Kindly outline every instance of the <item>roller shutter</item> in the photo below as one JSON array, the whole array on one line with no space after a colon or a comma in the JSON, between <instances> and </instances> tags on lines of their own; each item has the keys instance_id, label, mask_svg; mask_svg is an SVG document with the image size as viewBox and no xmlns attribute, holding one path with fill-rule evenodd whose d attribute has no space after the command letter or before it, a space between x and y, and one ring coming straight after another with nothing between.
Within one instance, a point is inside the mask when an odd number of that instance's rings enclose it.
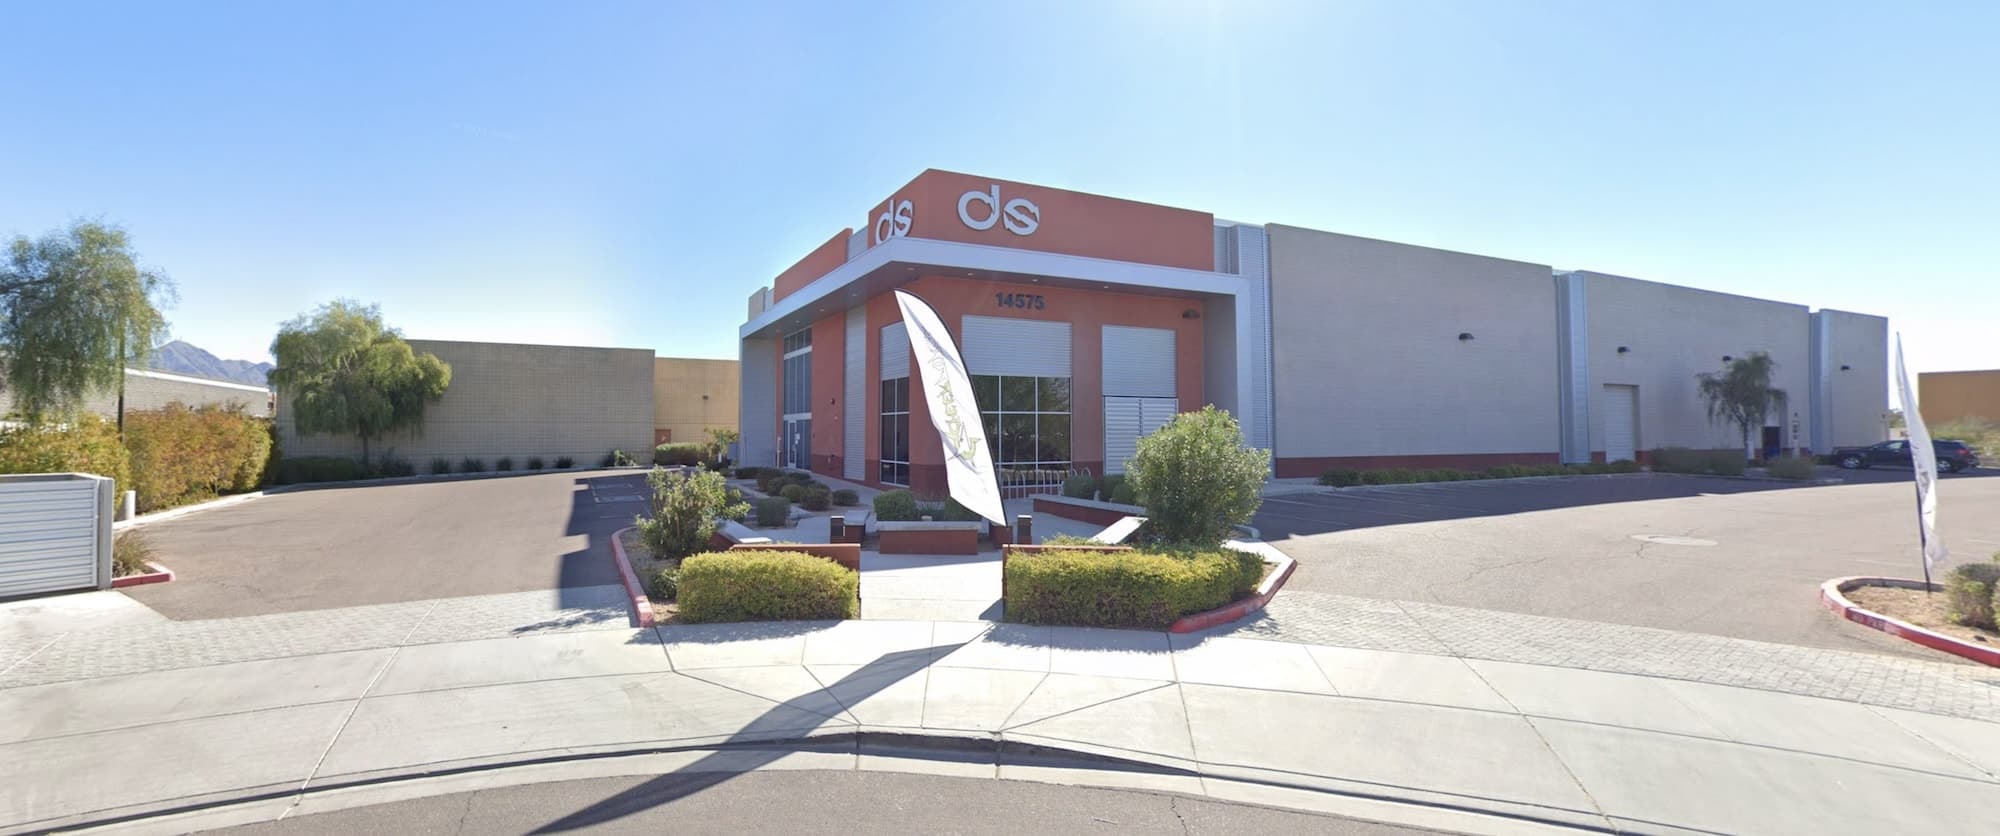
<instances>
[{"instance_id":1,"label":"roller shutter","mask_svg":"<svg viewBox=\"0 0 2000 836\"><path fill-rule=\"evenodd\" d=\"M899 321L884 327L881 332L881 349L880 376L881 380L892 380L910 377L909 352L910 347L905 324Z\"/></svg>"},{"instance_id":2,"label":"roller shutter","mask_svg":"<svg viewBox=\"0 0 2000 836\"><path fill-rule=\"evenodd\" d=\"M1071 327L1070 323L980 316L964 316L962 322L961 349L970 374L1033 377L1071 377Z\"/></svg>"},{"instance_id":3,"label":"roller shutter","mask_svg":"<svg viewBox=\"0 0 2000 836\"><path fill-rule=\"evenodd\" d=\"M1168 329L1108 325L1103 327L1102 369L1105 395L1156 398L1177 398L1176 333Z\"/></svg>"}]
</instances>

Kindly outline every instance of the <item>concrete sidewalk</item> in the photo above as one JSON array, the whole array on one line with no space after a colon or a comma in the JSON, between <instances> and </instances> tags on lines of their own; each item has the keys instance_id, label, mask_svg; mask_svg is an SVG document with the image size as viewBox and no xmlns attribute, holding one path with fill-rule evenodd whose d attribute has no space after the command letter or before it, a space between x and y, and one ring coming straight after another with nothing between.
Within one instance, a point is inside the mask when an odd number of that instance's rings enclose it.
<instances>
[{"instance_id":1,"label":"concrete sidewalk","mask_svg":"<svg viewBox=\"0 0 2000 836\"><path fill-rule=\"evenodd\" d=\"M30 831L243 801L187 819L135 823L164 830L275 818L381 782L451 774L504 782L504 766L626 762L654 772L725 773L763 768L884 769L1142 788L1466 831L1516 831L1537 826L1738 832L1947 832L1987 818L2000 800L2000 723L1674 679L1430 654L1291 643L1216 634L1192 636L951 621L867 621L628 628L608 620L536 618L531 630L505 627L498 603L445 602L426 610L492 613L482 638L455 638L417 618L390 644L175 667L104 663L82 671L35 666L46 650L16 664L0 687L0 824ZM14 685L24 665L44 684Z\"/></svg>"}]
</instances>

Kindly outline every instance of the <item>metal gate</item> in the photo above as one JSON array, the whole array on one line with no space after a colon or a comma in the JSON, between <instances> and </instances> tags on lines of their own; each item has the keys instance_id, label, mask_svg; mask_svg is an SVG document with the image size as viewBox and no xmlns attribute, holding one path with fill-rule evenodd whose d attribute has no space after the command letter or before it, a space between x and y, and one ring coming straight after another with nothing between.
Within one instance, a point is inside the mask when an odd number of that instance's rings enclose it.
<instances>
[{"instance_id":1,"label":"metal gate","mask_svg":"<svg viewBox=\"0 0 2000 836\"><path fill-rule=\"evenodd\" d=\"M1603 387L1604 445L1606 461L1636 460L1636 449L1638 441L1636 407L1636 386L1607 384Z\"/></svg>"},{"instance_id":2,"label":"metal gate","mask_svg":"<svg viewBox=\"0 0 2000 836\"><path fill-rule=\"evenodd\" d=\"M111 579L113 481L108 478L84 474L22 474L0 476L0 598L90 587L109 588Z\"/></svg>"}]
</instances>

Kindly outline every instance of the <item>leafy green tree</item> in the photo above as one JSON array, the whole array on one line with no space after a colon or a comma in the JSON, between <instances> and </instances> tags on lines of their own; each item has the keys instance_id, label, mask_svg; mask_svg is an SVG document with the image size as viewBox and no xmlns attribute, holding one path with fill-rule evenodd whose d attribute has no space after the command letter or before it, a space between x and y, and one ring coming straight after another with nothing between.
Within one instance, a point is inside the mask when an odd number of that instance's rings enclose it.
<instances>
[{"instance_id":1,"label":"leafy green tree","mask_svg":"<svg viewBox=\"0 0 2000 836\"><path fill-rule=\"evenodd\" d=\"M397 430L421 426L426 405L440 400L451 380L451 368L432 353L416 354L396 330L385 326L376 305L363 306L352 300L337 300L283 324L271 348L276 361L268 379L287 399L281 408L289 408L295 430L303 435L323 433L356 435L361 441L364 466L368 461L370 441Z\"/></svg>"},{"instance_id":2,"label":"leafy green tree","mask_svg":"<svg viewBox=\"0 0 2000 836\"><path fill-rule=\"evenodd\" d=\"M1235 526L1248 523L1261 505L1263 485L1269 475L1268 451L1246 447L1240 427L1231 415L1210 405L1198 412L1182 413L1157 431L1139 440L1135 456L1127 463L1127 479L1148 516L1147 530L1167 543L1198 548L1215 548L1232 535Z\"/></svg>"},{"instance_id":3,"label":"leafy green tree","mask_svg":"<svg viewBox=\"0 0 2000 836\"><path fill-rule=\"evenodd\" d=\"M705 549L720 520L741 517L751 508L738 491L729 488L719 472L699 468L684 476L680 471L656 468L649 473L650 516L638 516L635 522L642 540L657 559L680 559Z\"/></svg>"},{"instance_id":4,"label":"leafy green tree","mask_svg":"<svg viewBox=\"0 0 2000 836\"><path fill-rule=\"evenodd\" d=\"M172 282L159 272L140 268L125 230L95 222L78 221L33 241L19 235L10 242L4 265L0 265L0 353L5 359L4 389L10 390L17 410L31 421L75 414L88 394L123 387L123 367L133 355L148 352L166 327L157 305L172 298Z\"/></svg>"},{"instance_id":5,"label":"leafy green tree","mask_svg":"<svg viewBox=\"0 0 2000 836\"><path fill-rule=\"evenodd\" d=\"M717 427L710 427L705 430L710 439L705 445L705 461L712 463L720 462L727 453L730 445L740 442L741 438L740 432L733 428Z\"/></svg>"},{"instance_id":6,"label":"leafy green tree","mask_svg":"<svg viewBox=\"0 0 2000 836\"><path fill-rule=\"evenodd\" d=\"M1755 458L1753 435L1765 426L1768 415L1785 396L1785 391L1770 385L1776 362L1766 352L1754 352L1747 356L1733 359L1719 372L1697 373L1698 392L1705 404L1710 421L1735 427L1740 431L1743 449L1747 458Z\"/></svg>"}]
</instances>

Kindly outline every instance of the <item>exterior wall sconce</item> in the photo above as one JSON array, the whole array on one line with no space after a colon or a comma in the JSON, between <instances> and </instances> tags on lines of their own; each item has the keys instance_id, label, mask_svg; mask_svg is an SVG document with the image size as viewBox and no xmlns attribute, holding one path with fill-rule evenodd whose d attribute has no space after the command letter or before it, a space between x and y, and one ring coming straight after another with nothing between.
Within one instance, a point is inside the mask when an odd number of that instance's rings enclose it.
<instances>
[{"instance_id":1,"label":"exterior wall sconce","mask_svg":"<svg viewBox=\"0 0 2000 836\"><path fill-rule=\"evenodd\" d=\"M1725 363L1732 362L1734 358L1730 355L1723 355L1721 359Z\"/></svg>"},{"instance_id":2,"label":"exterior wall sconce","mask_svg":"<svg viewBox=\"0 0 2000 836\"><path fill-rule=\"evenodd\" d=\"M1182 314L1182 319L1193 320L1201 318L1201 314L1198 310L1192 309L1185 309Z\"/></svg>"},{"instance_id":3,"label":"exterior wall sconce","mask_svg":"<svg viewBox=\"0 0 2000 836\"><path fill-rule=\"evenodd\" d=\"M1462 342L1465 341L1470 341L1474 339L1474 335L1469 332L1462 332L1458 334L1457 339Z\"/></svg>"},{"instance_id":4,"label":"exterior wall sconce","mask_svg":"<svg viewBox=\"0 0 2000 836\"><path fill-rule=\"evenodd\" d=\"M1618 346L1616 350L1617 354L1624 354L1629 353L1631 349L1627 346Z\"/></svg>"},{"instance_id":5,"label":"exterior wall sconce","mask_svg":"<svg viewBox=\"0 0 2000 836\"><path fill-rule=\"evenodd\" d=\"M1851 365L1844 364L1839 367L1841 371L1848 371L1852 369Z\"/></svg>"}]
</instances>

